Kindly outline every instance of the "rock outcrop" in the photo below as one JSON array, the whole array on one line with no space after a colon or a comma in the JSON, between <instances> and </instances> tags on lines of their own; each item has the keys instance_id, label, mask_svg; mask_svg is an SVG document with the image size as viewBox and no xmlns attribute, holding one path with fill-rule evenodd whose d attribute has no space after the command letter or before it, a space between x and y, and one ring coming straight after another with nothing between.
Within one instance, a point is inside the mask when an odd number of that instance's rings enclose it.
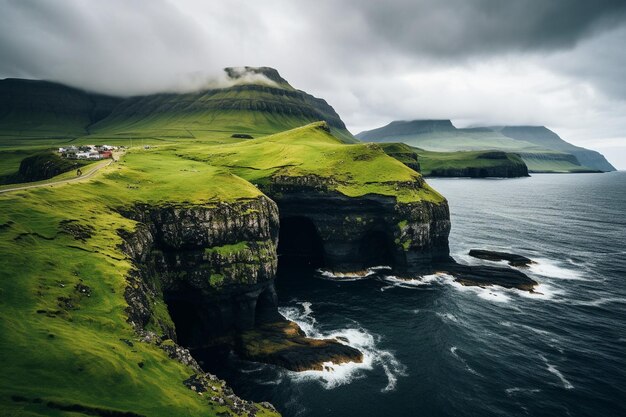
<instances>
[{"instance_id":1,"label":"rock outcrop","mask_svg":"<svg viewBox=\"0 0 626 417\"><path fill-rule=\"evenodd\" d=\"M373 266L386 265L403 272L417 272L429 268L434 261L447 259L449 255L448 236L450 228L448 202L434 203L425 200L406 203L398 202L395 197L372 194L367 194L357 198L349 197L327 189L328 180L314 176L302 177L285 177L273 177L271 185L262 187L263 191L277 202L282 224L290 223L291 228L309 228L320 243L317 255L317 265L335 271L358 271ZM285 239L290 240L289 230L280 235ZM397 184L409 188L413 184ZM287 245L292 249L296 241Z\"/></svg>"},{"instance_id":2,"label":"rock outcrop","mask_svg":"<svg viewBox=\"0 0 626 417\"><path fill-rule=\"evenodd\" d=\"M291 370L321 369L325 362L362 362L362 352L335 340L322 340L307 338L297 324L285 320L278 312L274 280L277 266L278 212L276 204L265 196L256 199L227 204L188 207L137 205L129 209L120 210L125 216L138 222L134 232L120 232L124 240L123 249L133 260L137 268L131 277L126 296L129 306L129 319L140 332L149 327L156 328L159 333L192 351L221 348L233 349L244 358L276 364ZM153 307L160 299L165 301L171 320Z\"/></svg>"},{"instance_id":3,"label":"rock outcrop","mask_svg":"<svg viewBox=\"0 0 626 417\"><path fill-rule=\"evenodd\" d=\"M533 261L529 258L520 255L504 252L484 250L473 249L469 251L469 255L476 258L493 261L507 261L511 266L522 267L528 267Z\"/></svg>"},{"instance_id":4,"label":"rock outcrop","mask_svg":"<svg viewBox=\"0 0 626 417\"><path fill-rule=\"evenodd\" d=\"M136 205L131 209L120 210L125 216L139 222L134 233L124 233L124 250L135 262L144 284L150 287L148 293L165 300L176 326L175 336L180 343L189 348L200 348L234 332L254 327L258 300L261 295L267 309L276 308L276 297L273 282L277 266L278 211L276 205L266 197L232 203L220 203L213 206L193 206L189 207ZM152 315L149 305L144 305L139 296L129 299L130 309L145 313L129 315L140 321L137 325L144 327Z\"/></svg>"},{"instance_id":5,"label":"rock outcrop","mask_svg":"<svg viewBox=\"0 0 626 417\"><path fill-rule=\"evenodd\" d=\"M512 268L504 267L476 265L466 265L457 263L451 259L451 261L437 265L435 269L439 272L443 272L454 276L455 280L463 285L484 287L493 285L497 285L506 288L514 288L525 291L534 292L535 286L539 284L522 272Z\"/></svg>"},{"instance_id":6,"label":"rock outcrop","mask_svg":"<svg viewBox=\"0 0 626 417\"><path fill-rule=\"evenodd\" d=\"M236 351L243 357L250 360L274 364L293 371L318 370L323 370L326 363L331 362L335 364L350 362L359 363L363 361L363 354L359 350L333 339L316 339L308 338L299 326L295 323L283 319L270 322L262 323L251 330L242 333Z\"/></svg>"},{"instance_id":7,"label":"rock outcrop","mask_svg":"<svg viewBox=\"0 0 626 417\"><path fill-rule=\"evenodd\" d=\"M446 162L442 161L440 166L431 166L430 172L425 174L429 177L458 177L481 178L495 177L496 178L510 178L525 177L529 176L528 168L524 162L516 155L500 151L487 151L479 154L475 159L467 161L465 166L461 167L454 167L446 166ZM458 154L463 156L463 153Z\"/></svg>"}]
</instances>

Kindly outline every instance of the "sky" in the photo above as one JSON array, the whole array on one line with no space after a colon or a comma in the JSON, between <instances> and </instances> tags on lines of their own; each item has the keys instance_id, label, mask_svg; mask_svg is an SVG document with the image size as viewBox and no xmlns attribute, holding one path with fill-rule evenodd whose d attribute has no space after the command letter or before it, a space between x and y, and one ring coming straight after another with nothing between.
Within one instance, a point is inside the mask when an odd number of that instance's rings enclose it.
<instances>
[{"instance_id":1,"label":"sky","mask_svg":"<svg viewBox=\"0 0 626 417\"><path fill-rule=\"evenodd\" d=\"M571 143L600 151L619 169L626 169L626 0L281 0L250 1L182 0L0 0L0 78L16 77L52 80L93 91L119 95L130 95L200 88L229 66L268 66L276 68L293 86L330 102L353 134L387 124L393 120L449 118L459 127L482 125L546 125Z\"/></svg>"}]
</instances>

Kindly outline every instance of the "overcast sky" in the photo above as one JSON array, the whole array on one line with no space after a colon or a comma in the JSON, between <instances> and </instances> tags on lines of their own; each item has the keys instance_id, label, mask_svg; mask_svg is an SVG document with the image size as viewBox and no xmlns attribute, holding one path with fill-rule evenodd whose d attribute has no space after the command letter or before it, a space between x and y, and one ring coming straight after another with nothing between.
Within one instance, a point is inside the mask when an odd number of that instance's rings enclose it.
<instances>
[{"instance_id":1,"label":"overcast sky","mask_svg":"<svg viewBox=\"0 0 626 417\"><path fill-rule=\"evenodd\" d=\"M14 77L56 80L94 91L127 95L193 87L228 66L272 66L294 86L330 102L354 134L398 119L449 118L458 126L485 124L523 124L546 125L574 144L599 150L617 167L626 170L626 0L305 0L227 1L205 0L39 0L0 0L0 78Z\"/></svg>"}]
</instances>

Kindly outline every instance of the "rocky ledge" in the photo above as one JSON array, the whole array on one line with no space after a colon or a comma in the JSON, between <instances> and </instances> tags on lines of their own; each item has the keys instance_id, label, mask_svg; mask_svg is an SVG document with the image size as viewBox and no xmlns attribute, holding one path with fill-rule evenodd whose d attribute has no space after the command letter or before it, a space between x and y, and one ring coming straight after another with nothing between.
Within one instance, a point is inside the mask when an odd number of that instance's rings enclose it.
<instances>
[{"instance_id":1,"label":"rocky ledge","mask_svg":"<svg viewBox=\"0 0 626 417\"><path fill-rule=\"evenodd\" d=\"M520 255L503 252L484 250L472 249L468 252L470 256L480 259L492 261L507 261L511 266L520 267L527 267L534 262L529 258Z\"/></svg>"},{"instance_id":2,"label":"rocky ledge","mask_svg":"<svg viewBox=\"0 0 626 417\"><path fill-rule=\"evenodd\" d=\"M309 339L297 324L283 319L268 323L264 323L251 330L242 333L236 351L243 357L250 360L278 365L292 371L323 370L326 363L340 364L350 362L359 363L363 361L363 354L358 350L333 339Z\"/></svg>"},{"instance_id":3,"label":"rocky ledge","mask_svg":"<svg viewBox=\"0 0 626 417\"><path fill-rule=\"evenodd\" d=\"M539 284L522 272L517 270L505 267L474 265L463 265L452 260L438 265L436 267L437 272L442 272L454 276L455 280L463 285L486 287L484 286L497 285L506 288L515 288L525 291L534 292L534 287Z\"/></svg>"}]
</instances>

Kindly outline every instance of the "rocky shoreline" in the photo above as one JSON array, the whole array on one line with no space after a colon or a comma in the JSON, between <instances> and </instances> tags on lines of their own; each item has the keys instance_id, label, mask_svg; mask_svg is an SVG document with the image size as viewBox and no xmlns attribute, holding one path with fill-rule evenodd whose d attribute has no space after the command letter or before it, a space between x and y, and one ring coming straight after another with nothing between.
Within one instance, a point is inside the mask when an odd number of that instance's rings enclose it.
<instances>
[{"instance_id":1,"label":"rocky shoreline","mask_svg":"<svg viewBox=\"0 0 626 417\"><path fill-rule=\"evenodd\" d=\"M439 205L427 202L399 203L392 197L369 195L356 198L343 196L316 186L317 179L296 182L278 179L264 191L276 200L265 197L225 204L182 206L160 206L138 205L117 210L137 223L134 232L119 231L124 240L122 249L133 261L135 269L126 293L129 319L138 330L157 328L159 334L192 351L225 346L246 359L274 364L295 371L323 369L324 363L362 362L362 352L336 340L309 339L297 325L286 320L277 312L277 298L274 286L279 252L288 257L295 254L296 261L313 262L318 254L304 242L298 240L306 228L312 235L307 237L318 242L324 265L339 271L361 270L388 262L401 271L420 269L436 260L448 259L449 212L446 203ZM282 242L295 238L290 247L301 245L304 252L294 254L279 246L279 235ZM152 306L166 304L167 311L160 311Z\"/></svg>"}]
</instances>

